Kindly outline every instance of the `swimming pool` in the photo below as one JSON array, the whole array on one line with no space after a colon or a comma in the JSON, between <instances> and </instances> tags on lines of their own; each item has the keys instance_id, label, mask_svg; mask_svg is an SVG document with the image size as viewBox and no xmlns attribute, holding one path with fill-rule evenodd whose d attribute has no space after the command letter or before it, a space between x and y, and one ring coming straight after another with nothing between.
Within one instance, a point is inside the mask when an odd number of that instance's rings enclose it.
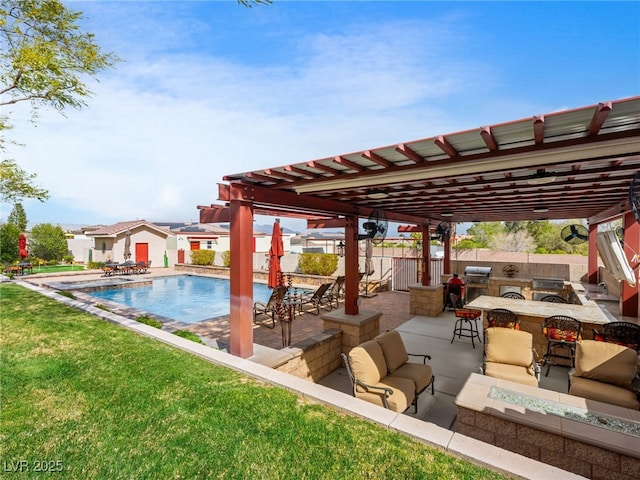
<instances>
[{"instance_id":1,"label":"swimming pool","mask_svg":"<svg viewBox=\"0 0 640 480\"><path fill-rule=\"evenodd\" d=\"M154 278L151 285L127 288L117 288L88 292L92 296L97 298L111 301L141 310L171 318L178 321L189 324L196 323L211 318L230 314L230 299L229 280L189 275ZM271 291L266 284L254 283L254 301L265 302L270 297Z\"/></svg>"}]
</instances>

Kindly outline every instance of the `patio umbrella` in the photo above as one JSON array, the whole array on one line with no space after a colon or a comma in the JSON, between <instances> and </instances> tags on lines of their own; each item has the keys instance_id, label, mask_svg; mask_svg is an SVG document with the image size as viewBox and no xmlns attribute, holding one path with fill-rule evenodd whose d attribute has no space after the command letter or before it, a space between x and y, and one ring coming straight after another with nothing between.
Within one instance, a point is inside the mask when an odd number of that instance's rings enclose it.
<instances>
[{"instance_id":1,"label":"patio umbrella","mask_svg":"<svg viewBox=\"0 0 640 480\"><path fill-rule=\"evenodd\" d=\"M268 286L273 289L279 286L283 285L282 270L281 271L280 258L283 256L284 252L281 229L279 219L275 220L271 240L271 245L269 255L269 265Z\"/></svg>"},{"instance_id":2,"label":"patio umbrella","mask_svg":"<svg viewBox=\"0 0 640 480\"><path fill-rule=\"evenodd\" d=\"M372 275L375 271L373 267L372 259L373 247L373 243L370 238L366 238L365 249L365 272L367 276Z\"/></svg>"},{"instance_id":3,"label":"patio umbrella","mask_svg":"<svg viewBox=\"0 0 640 480\"><path fill-rule=\"evenodd\" d=\"M131 256L131 235L130 230L127 230L126 233L125 237L124 250L124 258L125 262L129 260Z\"/></svg>"},{"instance_id":4,"label":"patio umbrella","mask_svg":"<svg viewBox=\"0 0 640 480\"><path fill-rule=\"evenodd\" d=\"M27 238L25 234L21 233L19 237L19 248L20 258L23 259L27 257L28 253L26 249L27 243Z\"/></svg>"}]
</instances>

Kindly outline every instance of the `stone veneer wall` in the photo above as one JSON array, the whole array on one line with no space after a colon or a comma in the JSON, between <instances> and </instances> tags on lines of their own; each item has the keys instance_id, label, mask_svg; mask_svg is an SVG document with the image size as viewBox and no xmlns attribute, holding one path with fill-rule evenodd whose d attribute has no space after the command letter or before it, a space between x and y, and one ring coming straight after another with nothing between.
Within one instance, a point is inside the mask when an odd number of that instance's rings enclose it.
<instances>
[{"instance_id":1,"label":"stone veneer wall","mask_svg":"<svg viewBox=\"0 0 640 480\"><path fill-rule=\"evenodd\" d=\"M415 315L421 315L433 317L436 317L441 314L444 306L443 299L443 286L441 285L430 286L416 285L410 285L409 288L410 295L409 304L409 313Z\"/></svg>"},{"instance_id":2,"label":"stone veneer wall","mask_svg":"<svg viewBox=\"0 0 640 480\"><path fill-rule=\"evenodd\" d=\"M596 446L588 444L511 421L458 406L456 426L459 433L542 462L592 479L615 480L630 480L640 478L640 460Z\"/></svg>"},{"instance_id":3,"label":"stone veneer wall","mask_svg":"<svg viewBox=\"0 0 640 480\"><path fill-rule=\"evenodd\" d=\"M377 336L380 332L379 320L382 314L378 312L373 314L370 312L362 312L353 319L348 318L343 314L329 313L322 316L323 324L325 331L336 329L342 331L342 338L341 353L347 354L354 347L366 341L371 340Z\"/></svg>"},{"instance_id":4,"label":"stone veneer wall","mask_svg":"<svg viewBox=\"0 0 640 480\"><path fill-rule=\"evenodd\" d=\"M342 362L341 358L343 337L342 332L338 329L330 329L323 332L319 335L304 340L293 345L286 350L292 354L292 358L275 369L300 378L316 382L323 378L340 367Z\"/></svg>"}]
</instances>

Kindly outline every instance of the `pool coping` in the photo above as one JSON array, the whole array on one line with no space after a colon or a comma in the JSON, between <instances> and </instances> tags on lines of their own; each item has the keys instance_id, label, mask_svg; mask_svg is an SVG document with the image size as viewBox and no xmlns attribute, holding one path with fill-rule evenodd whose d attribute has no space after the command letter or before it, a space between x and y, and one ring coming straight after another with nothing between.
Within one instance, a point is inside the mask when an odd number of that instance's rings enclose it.
<instances>
[{"instance_id":1,"label":"pool coping","mask_svg":"<svg viewBox=\"0 0 640 480\"><path fill-rule=\"evenodd\" d=\"M276 370L256 362L252 357L244 359L220 350L185 339L167 331L156 328L62 295L48 288L19 280L14 280L15 283L69 306L86 312L92 315L195 355L205 360L246 375L254 379L292 392L311 402L326 405L340 412L364 419L412 438L425 444L474 463L518 478L536 480L546 480L550 478L557 480L579 479L583 477L480 441L422 420L388 410L352 396L332 389Z\"/></svg>"}]
</instances>

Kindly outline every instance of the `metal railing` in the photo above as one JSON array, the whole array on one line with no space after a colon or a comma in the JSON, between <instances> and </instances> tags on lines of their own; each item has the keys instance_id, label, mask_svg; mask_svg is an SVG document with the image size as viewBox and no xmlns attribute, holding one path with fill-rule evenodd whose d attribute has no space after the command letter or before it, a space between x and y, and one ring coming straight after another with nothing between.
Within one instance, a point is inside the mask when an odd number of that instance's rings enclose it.
<instances>
[{"instance_id":1,"label":"metal railing","mask_svg":"<svg viewBox=\"0 0 640 480\"><path fill-rule=\"evenodd\" d=\"M408 291L410 285L414 285L420 283L421 273L421 262L419 258L414 258L406 257L402 258L394 257L392 263L392 290L397 291ZM436 285L440 283L440 279L443 272L443 260L432 258L430 263L431 269L431 278L430 285Z\"/></svg>"}]
</instances>

